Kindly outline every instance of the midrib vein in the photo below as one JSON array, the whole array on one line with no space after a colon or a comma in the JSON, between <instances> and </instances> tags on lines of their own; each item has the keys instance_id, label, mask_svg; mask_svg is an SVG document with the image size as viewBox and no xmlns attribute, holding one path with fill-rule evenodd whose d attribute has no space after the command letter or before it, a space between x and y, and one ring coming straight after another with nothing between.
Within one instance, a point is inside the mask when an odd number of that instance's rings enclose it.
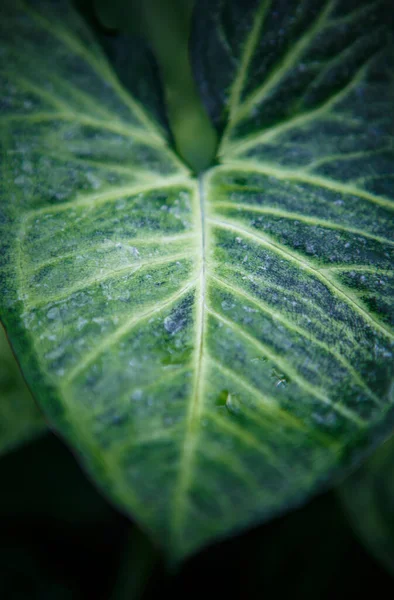
<instances>
[{"instance_id":1,"label":"midrib vein","mask_svg":"<svg viewBox=\"0 0 394 600\"><path fill-rule=\"evenodd\" d=\"M200 227L200 250L201 256L200 281L196 298L196 365L192 396L186 417L184 441L181 451L178 479L175 489L174 500L171 509L171 523L170 532L173 538L174 547L180 551L183 543L182 535L187 506L187 495L192 477L193 464L197 439L197 432L203 404L202 400L204 381L204 340L206 313L205 303L206 289L206 245L205 200L203 177L201 174L198 180L198 204Z\"/></svg>"}]
</instances>

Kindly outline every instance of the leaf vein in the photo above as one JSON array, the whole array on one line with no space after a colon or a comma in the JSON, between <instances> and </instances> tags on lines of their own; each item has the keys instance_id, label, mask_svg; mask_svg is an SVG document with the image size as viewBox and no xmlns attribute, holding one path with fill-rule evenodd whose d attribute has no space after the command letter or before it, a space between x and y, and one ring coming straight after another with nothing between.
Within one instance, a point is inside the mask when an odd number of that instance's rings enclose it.
<instances>
[{"instance_id":1,"label":"leaf vein","mask_svg":"<svg viewBox=\"0 0 394 600\"><path fill-rule=\"evenodd\" d=\"M311 384L302 376L284 359L273 352L259 340L250 334L244 331L234 322L222 316L212 309L208 309L209 313L215 318L220 321L253 345L258 348L263 355L273 362L294 381L307 392L327 405L328 405L343 416L362 427L366 422L351 410L338 403L334 402L322 393L320 389Z\"/></svg>"},{"instance_id":2,"label":"leaf vein","mask_svg":"<svg viewBox=\"0 0 394 600\"><path fill-rule=\"evenodd\" d=\"M389 330L387 326L377 320L361 305L347 293L342 288L339 284L334 282L321 271L317 269L308 262L269 239L268 236L253 232L249 229L227 221L222 221L215 219L211 219L211 222L222 228L231 230L247 236L268 247L307 270L311 272L329 288L342 298L373 327L378 329L393 341L394 339L394 333Z\"/></svg>"},{"instance_id":3,"label":"leaf vein","mask_svg":"<svg viewBox=\"0 0 394 600\"><path fill-rule=\"evenodd\" d=\"M86 354L83 360L81 360L75 368L71 370L65 380L65 384L69 385L97 359L101 355L109 348L119 341L135 327L148 318L160 312L181 298L191 289L195 282L195 278L187 283L184 287L179 290L164 301L156 303L146 310L135 315L111 334L103 339L99 344L97 344L94 350Z\"/></svg>"},{"instance_id":4,"label":"leaf vein","mask_svg":"<svg viewBox=\"0 0 394 600\"><path fill-rule=\"evenodd\" d=\"M253 303L257 307L263 312L269 315L275 320L282 322L288 330L293 331L313 343L320 347L337 359L344 366L354 379L368 394L372 398L376 404L381 405L381 401L375 395L366 383L355 370L346 358L334 349L320 340L311 332L290 321L279 312L274 310L260 300L255 299L253 296L237 287L232 283L230 284L214 274L210 276L220 285L226 288L236 296L242 297L249 302Z\"/></svg>"},{"instance_id":5,"label":"leaf vein","mask_svg":"<svg viewBox=\"0 0 394 600\"><path fill-rule=\"evenodd\" d=\"M239 384L253 397L259 398L260 402L257 407L265 413L265 419L267 415L278 419L278 423L284 420L294 429L300 431L317 440L326 447L339 448L338 443L331 437L307 427L307 425L281 406L277 400L265 393L264 394L256 387L249 382L243 377L227 368L220 362L216 359L211 357L210 361L227 377L234 380L238 384ZM251 419L258 423L266 425L250 408L248 409L242 402L242 410L246 411ZM281 430L280 434L286 437L290 437Z\"/></svg>"},{"instance_id":6,"label":"leaf vein","mask_svg":"<svg viewBox=\"0 0 394 600\"><path fill-rule=\"evenodd\" d=\"M232 208L268 215L276 216L291 220L298 221L309 225L323 227L339 231L347 232L377 241L383 244L394 245L394 241L384 237L353 227L351 227L335 222L308 216L302 213L292 212L267 206L257 206L253 204L228 202L224 201L215 202L215 206L227 208Z\"/></svg>"}]
</instances>

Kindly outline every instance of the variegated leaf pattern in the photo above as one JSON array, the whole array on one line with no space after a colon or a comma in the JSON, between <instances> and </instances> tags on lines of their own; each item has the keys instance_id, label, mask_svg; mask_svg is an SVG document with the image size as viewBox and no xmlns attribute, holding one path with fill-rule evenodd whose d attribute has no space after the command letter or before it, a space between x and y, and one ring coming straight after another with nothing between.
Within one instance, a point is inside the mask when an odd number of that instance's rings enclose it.
<instances>
[{"instance_id":1,"label":"variegated leaf pattern","mask_svg":"<svg viewBox=\"0 0 394 600\"><path fill-rule=\"evenodd\" d=\"M1 313L26 377L50 419L78 453L104 491L153 535L174 561L211 541L270 517L304 500L352 462L392 420L393 384L393 168L392 59L383 4L343 2L197 2L193 47L196 76L209 110L222 135L217 165L196 179L175 156L149 102L144 105L121 87L91 34L66 1L29 0L26 4L6 0L0 10L3 95L1 125L3 150L1 194Z\"/></svg>"}]
</instances>

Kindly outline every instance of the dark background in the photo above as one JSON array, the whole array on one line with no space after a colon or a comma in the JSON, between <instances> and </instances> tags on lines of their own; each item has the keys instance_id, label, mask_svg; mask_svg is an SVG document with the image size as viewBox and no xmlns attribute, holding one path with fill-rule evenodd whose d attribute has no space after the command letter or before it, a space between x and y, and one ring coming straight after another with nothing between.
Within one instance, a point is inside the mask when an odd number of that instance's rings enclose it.
<instances>
[{"instance_id":1,"label":"dark background","mask_svg":"<svg viewBox=\"0 0 394 600\"><path fill-rule=\"evenodd\" d=\"M98 493L82 472L71 453L52 433L8 455L0 461L1 496L0 501L0 599L5 600L106 600L112 598L122 554L130 532L130 522L114 510ZM182 599L193 597L213 598L218 594L225 599L270 599L286 597L303 600L318 598L323 600L356 598L373 589L375 594L394 591L393 580L361 546L347 523L346 517L335 494L331 492L320 496L296 511L204 551L184 564L178 573L167 574L159 559L150 577L144 598L155 599L163 596Z\"/></svg>"}]
</instances>

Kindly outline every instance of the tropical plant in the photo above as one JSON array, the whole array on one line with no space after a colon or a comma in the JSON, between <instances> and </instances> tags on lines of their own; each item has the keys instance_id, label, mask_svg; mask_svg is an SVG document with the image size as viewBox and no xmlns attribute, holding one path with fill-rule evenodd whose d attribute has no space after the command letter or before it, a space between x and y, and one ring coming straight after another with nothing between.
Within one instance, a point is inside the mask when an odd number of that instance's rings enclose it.
<instances>
[{"instance_id":1,"label":"tropical plant","mask_svg":"<svg viewBox=\"0 0 394 600\"><path fill-rule=\"evenodd\" d=\"M67 0L3 0L0 10L1 103L0 260L0 316L27 383L49 425L73 451L102 494L136 522L173 565L207 545L279 515L338 483L390 434L393 425L394 365L394 69L392 9L386 1L356 0L197 0L192 12L192 2L71 2ZM43 431L45 422L24 392L10 391L1 408L4 448Z\"/></svg>"}]
</instances>

